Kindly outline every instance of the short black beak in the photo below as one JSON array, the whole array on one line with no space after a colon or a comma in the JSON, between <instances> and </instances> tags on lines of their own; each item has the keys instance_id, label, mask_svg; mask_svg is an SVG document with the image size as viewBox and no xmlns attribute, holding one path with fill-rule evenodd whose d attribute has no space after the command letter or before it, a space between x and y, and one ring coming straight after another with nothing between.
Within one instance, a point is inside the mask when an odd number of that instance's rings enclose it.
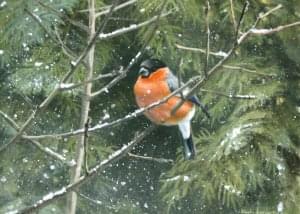
<instances>
[{"instance_id":1,"label":"short black beak","mask_svg":"<svg viewBox=\"0 0 300 214\"><path fill-rule=\"evenodd\" d=\"M140 76L144 78L148 77L150 74L149 70L143 67L141 69L140 67L139 74Z\"/></svg>"}]
</instances>

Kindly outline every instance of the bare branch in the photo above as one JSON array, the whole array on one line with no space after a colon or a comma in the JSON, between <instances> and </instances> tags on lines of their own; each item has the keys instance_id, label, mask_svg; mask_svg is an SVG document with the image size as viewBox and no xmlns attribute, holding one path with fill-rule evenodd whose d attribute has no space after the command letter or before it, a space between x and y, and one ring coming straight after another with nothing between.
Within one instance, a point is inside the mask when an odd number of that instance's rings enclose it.
<instances>
[{"instance_id":1,"label":"bare branch","mask_svg":"<svg viewBox=\"0 0 300 214\"><path fill-rule=\"evenodd\" d=\"M195 52L199 52L205 54L206 52L206 50L204 49L190 47L182 46L184 45L175 44L175 46L179 49L191 51ZM216 52L209 51L209 54L217 57L226 57L227 55L227 53L222 51Z\"/></svg>"},{"instance_id":2,"label":"bare branch","mask_svg":"<svg viewBox=\"0 0 300 214\"><path fill-rule=\"evenodd\" d=\"M128 153L129 156L135 158L144 160L157 162L160 163L173 163L175 162L171 159L158 158L146 156L142 156L131 153Z\"/></svg>"},{"instance_id":3,"label":"bare branch","mask_svg":"<svg viewBox=\"0 0 300 214\"><path fill-rule=\"evenodd\" d=\"M38 210L44 207L50 203L64 196L68 193L74 190L84 183L88 181L88 180L96 175L100 172L111 166L112 166L112 164L124 157L134 148L134 146L141 142L144 138L146 136L155 129L156 126L153 125L148 128L134 137L134 139L126 145L125 145L120 149L111 154L108 158L102 161L90 170L90 173L82 176L76 181L75 182L61 188L61 189L54 192L51 192L46 195L45 194L42 198L31 205L22 209L10 211L10 213L19 214L28 214Z\"/></svg>"}]
</instances>

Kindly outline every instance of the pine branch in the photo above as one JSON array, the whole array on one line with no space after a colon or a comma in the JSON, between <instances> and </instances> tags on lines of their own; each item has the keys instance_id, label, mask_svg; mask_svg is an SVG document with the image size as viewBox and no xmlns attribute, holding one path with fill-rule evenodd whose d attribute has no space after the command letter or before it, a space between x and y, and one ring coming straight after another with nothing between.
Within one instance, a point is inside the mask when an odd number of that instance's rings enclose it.
<instances>
[{"instance_id":1,"label":"pine branch","mask_svg":"<svg viewBox=\"0 0 300 214\"><path fill-rule=\"evenodd\" d=\"M66 158L58 153L54 152L54 151L47 147L42 146L38 141L30 139L28 139L29 142L36 147L41 151L45 153L56 160L57 160L65 164L70 167L75 165L75 162L73 161L67 161ZM0 111L0 114L8 124L12 127L17 131L19 131L20 128L16 122L10 117L6 114L4 112Z\"/></svg>"},{"instance_id":2,"label":"pine branch","mask_svg":"<svg viewBox=\"0 0 300 214\"><path fill-rule=\"evenodd\" d=\"M74 73L87 55L89 51L95 43L98 37L103 31L107 23L109 18L112 14L115 4L113 4L113 5L110 9L110 11L106 16L99 28L96 32L94 36L87 45L86 47L81 54L74 63L72 60L71 65L69 70L62 79L60 83L66 83ZM25 131L31 124L38 113L42 112L51 102L56 96L60 90L59 87L56 87L37 108L37 109L33 111L26 121L19 130L19 132L6 144L1 147L0 148L0 153L4 151L7 147L19 140L22 135Z\"/></svg>"},{"instance_id":3,"label":"pine branch","mask_svg":"<svg viewBox=\"0 0 300 214\"><path fill-rule=\"evenodd\" d=\"M96 175L100 172L111 166L112 166L112 164L124 157L139 143L150 133L155 129L155 128L154 124L142 132L136 135L133 140L126 145L125 145L120 149L111 154L108 158L102 161L91 169L89 173L80 177L77 181L61 188L61 189L54 192L51 192L46 195L45 194L42 198L31 205L22 209L10 211L10 213L19 214L28 214L38 210L44 207L50 203L64 196L68 193L74 190L84 183L88 181L88 180Z\"/></svg>"}]
</instances>

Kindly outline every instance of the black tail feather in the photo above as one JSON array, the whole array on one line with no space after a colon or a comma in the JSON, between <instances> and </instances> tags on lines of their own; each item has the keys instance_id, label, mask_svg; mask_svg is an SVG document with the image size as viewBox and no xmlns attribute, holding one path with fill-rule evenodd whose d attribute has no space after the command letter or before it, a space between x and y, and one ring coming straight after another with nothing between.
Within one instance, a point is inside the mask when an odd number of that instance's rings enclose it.
<instances>
[{"instance_id":1,"label":"black tail feather","mask_svg":"<svg viewBox=\"0 0 300 214\"><path fill-rule=\"evenodd\" d=\"M183 149L184 155L185 160L191 160L195 158L195 147L193 142L192 135L187 139L183 139L183 143L184 151Z\"/></svg>"}]
</instances>

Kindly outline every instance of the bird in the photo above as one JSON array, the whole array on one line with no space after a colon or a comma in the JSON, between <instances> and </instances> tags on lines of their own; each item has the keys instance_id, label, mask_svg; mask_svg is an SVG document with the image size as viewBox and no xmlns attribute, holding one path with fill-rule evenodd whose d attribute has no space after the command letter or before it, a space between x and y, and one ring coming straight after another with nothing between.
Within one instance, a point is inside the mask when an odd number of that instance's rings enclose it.
<instances>
[{"instance_id":1,"label":"bird","mask_svg":"<svg viewBox=\"0 0 300 214\"><path fill-rule=\"evenodd\" d=\"M191 125L191 121L195 114L195 106L199 106L210 119L210 115L204 105L202 104L197 96L193 95L185 99L182 105L174 112L174 107L183 99L181 94L178 95L174 95L165 102L155 107L145 111L144 114L149 120L158 125L171 126L178 126L182 139L184 159L186 160L190 160L194 159L196 154L192 134ZM164 62L158 59L151 58L143 61L139 67L139 75L134 85L134 93L137 104L141 109L161 100L177 89L178 89L180 84L178 79ZM183 95L188 91L184 90Z\"/></svg>"}]
</instances>

